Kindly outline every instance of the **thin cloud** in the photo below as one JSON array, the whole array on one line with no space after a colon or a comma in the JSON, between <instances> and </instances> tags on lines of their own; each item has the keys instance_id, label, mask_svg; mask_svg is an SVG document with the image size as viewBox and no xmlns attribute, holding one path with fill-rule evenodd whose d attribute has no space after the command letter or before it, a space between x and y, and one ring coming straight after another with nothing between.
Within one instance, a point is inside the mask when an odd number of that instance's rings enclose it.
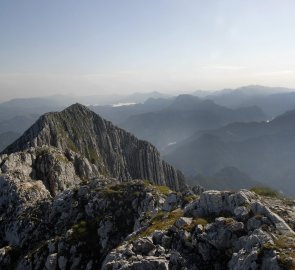
<instances>
[{"instance_id":1,"label":"thin cloud","mask_svg":"<svg viewBox=\"0 0 295 270\"><path fill-rule=\"evenodd\" d=\"M290 75L295 74L295 70L277 70L273 71L260 73L260 75L269 76L275 76L286 75Z\"/></svg>"},{"instance_id":2,"label":"thin cloud","mask_svg":"<svg viewBox=\"0 0 295 270\"><path fill-rule=\"evenodd\" d=\"M209 69L224 70L232 70L230 71L239 70L245 69L248 67L244 66L238 66L222 65L214 65L210 66L206 66L202 67L205 69Z\"/></svg>"}]
</instances>

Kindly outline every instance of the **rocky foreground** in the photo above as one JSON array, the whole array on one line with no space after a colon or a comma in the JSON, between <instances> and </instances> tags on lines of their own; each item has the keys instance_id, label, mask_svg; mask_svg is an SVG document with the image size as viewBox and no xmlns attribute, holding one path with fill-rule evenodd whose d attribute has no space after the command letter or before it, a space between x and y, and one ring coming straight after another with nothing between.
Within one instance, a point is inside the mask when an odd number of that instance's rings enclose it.
<instances>
[{"instance_id":1,"label":"rocky foreground","mask_svg":"<svg viewBox=\"0 0 295 270\"><path fill-rule=\"evenodd\" d=\"M0 228L1 236L0 263L1 269L130 269L293 269L295 256L294 219L294 202L277 198L274 210L266 206L270 198L260 196L247 190L237 192L203 191L197 188L184 193L174 192L163 186L156 186L144 181L132 181L120 183L113 179L94 179L90 182L62 192L53 197L41 181L24 181L7 176L0 176L0 201L1 219ZM279 214L283 212L284 220Z\"/></svg>"}]
</instances>

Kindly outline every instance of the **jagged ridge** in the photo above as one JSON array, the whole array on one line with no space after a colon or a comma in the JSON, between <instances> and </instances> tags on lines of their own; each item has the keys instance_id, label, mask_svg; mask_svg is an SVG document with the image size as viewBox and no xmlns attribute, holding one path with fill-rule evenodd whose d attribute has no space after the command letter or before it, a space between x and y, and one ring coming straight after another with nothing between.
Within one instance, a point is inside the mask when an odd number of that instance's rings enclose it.
<instances>
[{"instance_id":1,"label":"jagged ridge","mask_svg":"<svg viewBox=\"0 0 295 270\"><path fill-rule=\"evenodd\" d=\"M60 112L48 113L44 115L16 141L4 150L2 154L9 154L29 149L30 147L53 146L66 151L68 149L87 157L89 161L97 166L100 173L105 176L118 178L120 181L131 179L148 179L156 184L166 185L175 190L178 190L184 187L184 178L181 173L165 162L161 160L160 155L156 148L146 141L139 140L131 134L115 126L110 122L105 120L81 104L75 104Z\"/></svg>"}]
</instances>

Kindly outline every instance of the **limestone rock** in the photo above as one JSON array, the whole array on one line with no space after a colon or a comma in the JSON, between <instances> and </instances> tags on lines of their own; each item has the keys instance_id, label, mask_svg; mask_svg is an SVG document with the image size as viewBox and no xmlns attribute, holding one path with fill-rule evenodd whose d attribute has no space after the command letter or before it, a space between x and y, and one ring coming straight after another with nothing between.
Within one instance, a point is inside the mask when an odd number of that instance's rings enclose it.
<instances>
[{"instance_id":1,"label":"limestone rock","mask_svg":"<svg viewBox=\"0 0 295 270\"><path fill-rule=\"evenodd\" d=\"M288 224L278 215L270 210L267 206L262 205L262 203L258 201L255 201L251 206L251 208L254 213L255 214L259 214L264 216L268 218L282 234L286 234L295 235L294 231L290 228Z\"/></svg>"},{"instance_id":2,"label":"limestone rock","mask_svg":"<svg viewBox=\"0 0 295 270\"><path fill-rule=\"evenodd\" d=\"M178 204L180 203L180 199L178 195L176 193L172 193L168 195L166 199L162 209L165 211L171 211L177 208Z\"/></svg>"},{"instance_id":3,"label":"limestone rock","mask_svg":"<svg viewBox=\"0 0 295 270\"><path fill-rule=\"evenodd\" d=\"M240 222L235 221L234 219L229 218L225 218L221 217L223 218L217 218L215 222L205 227L205 232L201 235L202 239L214 246L215 248L220 249L225 249L233 247L234 243L238 240L239 235L243 232L244 226L244 224Z\"/></svg>"},{"instance_id":4,"label":"limestone rock","mask_svg":"<svg viewBox=\"0 0 295 270\"><path fill-rule=\"evenodd\" d=\"M188 226L189 225L192 223L192 218L190 218L182 217L178 219L175 224L176 227L181 228L186 225Z\"/></svg>"},{"instance_id":5,"label":"limestone rock","mask_svg":"<svg viewBox=\"0 0 295 270\"><path fill-rule=\"evenodd\" d=\"M96 166L89 163L87 159L83 158L77 154L72 153L74 159L70 161L67 157L68 152L66 153L54 147L43 146L41 147L33 148L20 152L13 153L4 158L0 166L2 173L11 175L18 178L23 179L42 180L49 191L54 195L68 188L74 187L81 183L83 179L90 179L94 177L99 177L100 175Z\"/></svg>"},{"instance_id":6,"label":"limestone rock","mask_svg":"<svg viewBox=\"0 0 295 270\"><path fill-rule=\"evenodd\" d=\"M52 254L48 256L45 264L45 269L50 270L55 270L57 265L57 253L53 254Z\"/></svg>"},{"instance_id":7,"label":"limestone rock","mask_svg":"<svg viewBox=\"0 0 295 270\"><path fill-rule=\"evenodd\" d=\"M137 240L133 242L133 251L138 254L138 253L142 255L148 255L151 251L155 249L155 247L153 243L152 238L148 237L144 238L142 238Z\"/></svg>"}]
</instances>

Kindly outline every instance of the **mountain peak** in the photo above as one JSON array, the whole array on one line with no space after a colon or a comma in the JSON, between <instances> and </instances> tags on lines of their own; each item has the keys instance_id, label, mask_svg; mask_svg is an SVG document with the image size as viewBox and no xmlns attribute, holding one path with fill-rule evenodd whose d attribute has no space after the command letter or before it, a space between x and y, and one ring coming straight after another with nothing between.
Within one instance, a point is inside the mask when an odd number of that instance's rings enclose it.
<instances>
[{"instance_id":1,"label":"mountain peak","mask_svg":"<svg viewBox=\"0 0 295 270\"><path fill-rule=\"evenodd\" d=\"M166 185L175 190L179 190L184 185L184 178L181 173L165 162L161 160L158 150L148 142L139 140L131 134L115 126L110 122L103 119L85 106L77 103L60 112L49 113L43 116L16 141L4 150L3 153L9 154L26 150L33 147L53 146L67 153L70 150L86 158L97 167L100 174L109 177L119 178L119 180L138 179L148 179L157 184Z\"/></svg>"},{"instance_id":2,"label":"mountain peak","mask_svg":"<svg viewBox=\"0 0 295 270\"><path fill-rule=\"evenodd\" d=\"M64 111L69 112L81 112L86 113L84 112L89 112L93 113L88 107L84 105L79 103L74 103L76 104L73 104L65 109Z\"/></svg>"}]
</instances>

